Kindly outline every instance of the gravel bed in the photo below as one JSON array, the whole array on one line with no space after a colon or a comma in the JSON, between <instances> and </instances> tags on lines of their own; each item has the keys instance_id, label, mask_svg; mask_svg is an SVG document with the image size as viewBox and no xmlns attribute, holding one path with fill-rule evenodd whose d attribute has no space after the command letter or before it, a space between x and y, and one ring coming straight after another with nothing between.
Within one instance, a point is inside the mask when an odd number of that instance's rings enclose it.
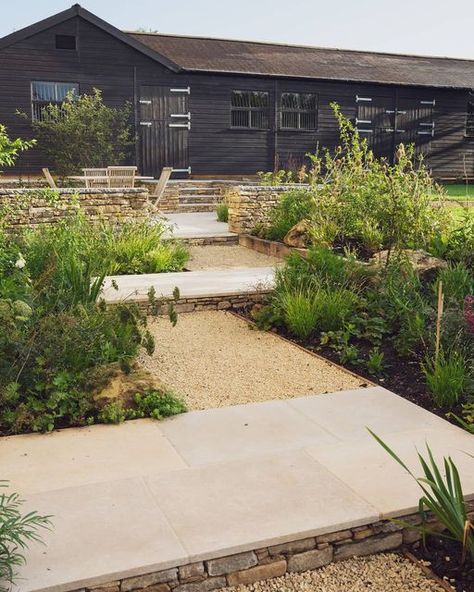
<instances>
[{"instance_id":1,"label":"gravel bed","mask_svg":"<svg viewBox=\"0 0 474 592\"><path fill-rule=\"evenodd\" d=\"M176 327L171 326L168 319L161 317L150 319L149 328L156 340L156 352L150 357L145 355L141 357L142 364L167 386L185 399L189 409L201 409L330 392L360 387L365 383L328 362L317 358L271 333L250 329L248 324L230 313L219 311L207 311L180 315Z\"/></svg>"},{"instance_id":2,"label":"gravel bed","mask_svg":"<svg viewBox=\"0 0 474 592\"><path fill-rule=\"evenodd\" d=\"M352 559L330 564L318 570L290 574L269 580L259 582L246 586L240 586L222 589L222 592L369 592L444 592L443 588L434 581L425 576L420 568L407 559L395 554L381 554L372 556Z\"/></svg>"},{"instance_id":3,"label":"gravel bed","mask_svg":"<svg viewBox=\"0 0 474 592\"><path fill-rule=\"evenodd\" d=\"M279 263L283 263L281 259L263 254L248 248L237 245L206 245L204 246L192 246L189 248L191 256L186 268L193 271L212 268L221 269L236 267L260 267L273 266Z\"/></svg>"}]
</instances>

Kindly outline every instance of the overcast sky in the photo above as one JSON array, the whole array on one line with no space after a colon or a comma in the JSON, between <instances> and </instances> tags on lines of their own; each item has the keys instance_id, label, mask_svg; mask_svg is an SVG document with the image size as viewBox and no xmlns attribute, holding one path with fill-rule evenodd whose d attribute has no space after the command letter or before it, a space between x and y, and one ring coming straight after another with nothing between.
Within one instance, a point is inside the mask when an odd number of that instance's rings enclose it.
<instances>
[{"instance_id":1,"label":"overcast sky","mask_svg":"<svg viewBox=\"0 0 474 592\"><path fill-rule=\"evenodd\" d=\"M474 0L399 0L395 2L386 0L126 0L82 0L82 6L121 29L130 30L141 28L156 30L160 32L269 41L343 48L460 57L474 59ZM0 37L69 7L74 0L0 0Z\"/></svg>"}]
</instances>

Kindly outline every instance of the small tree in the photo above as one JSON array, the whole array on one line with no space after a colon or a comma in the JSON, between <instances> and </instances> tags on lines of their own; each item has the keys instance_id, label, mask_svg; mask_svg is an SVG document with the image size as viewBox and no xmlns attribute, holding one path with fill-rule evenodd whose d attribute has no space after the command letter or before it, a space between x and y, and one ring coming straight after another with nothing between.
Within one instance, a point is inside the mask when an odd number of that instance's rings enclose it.
<instances>
[{"instance_id":1,"label":"small tree","mask_svg":"<svg viewBox=\"0 0 474 592\"><path fill-rule=\"evenodd\" d=\"M24 151L33 146L37 142L34 140L26 141L19 138L12 140L7 133L7 129L4 125L0 124L0 167L13 166L21 151Z\"/></svg>"},{"instance_id":2,"label":"small tree","mask_svg":"<svg viewBox=\"0 0 474 592\"><path fill-rule=\"evenodd\" d=\"M32 126L41 146L52 161L52 167L58 175L64 176L79 172L81 168L98 167L120 164L126 157L131 145L130 105L126 104L122 107L110 107L104 104L101 91L94 88L92 94L85 94L78 96L70 94L62 104L48 105L43 108L40 120L33 121Z\"/></svg>"}]
</instances>

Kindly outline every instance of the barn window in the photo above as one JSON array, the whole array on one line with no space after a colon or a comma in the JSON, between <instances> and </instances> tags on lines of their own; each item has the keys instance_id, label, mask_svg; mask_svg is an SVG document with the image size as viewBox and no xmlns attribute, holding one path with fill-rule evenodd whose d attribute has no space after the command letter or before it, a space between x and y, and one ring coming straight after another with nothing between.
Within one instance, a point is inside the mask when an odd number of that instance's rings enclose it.
<instances>
[{"instance_id":1,"label":"barn window","mask_svg":"<svg viewBox=\"0 0 474 592\"><path fill-rule=\"evenodd\" d=\"M55 104L59 105L65 100L69 93L72 93L76 95L79 93L79 86L77 83L63 82L37 81L33 81L31 84L32 108L32 120L41 120L43 117L44 107L50 104Z\"/></svg>"},{"instance_id":2,"label":"barn window","mask_svg":"<svg viewBox=\"0 0 474 592\"><path fill-rule=\"evenodd\" d=\"M56 49L76 50L76 37L72 35L56 35L55 38Z\"/></svg>"},{"instance_id":3,"label":"barn window","mask_svg":"<svg viewBox=\"0 0 474 592\"><path fill-rule=\"evenodd\" d=\"M237 90L232 92L231 103L231 127L238 128L268 129L269 121L269 93L261 91L241 91Z\"/></svg>"},{"instance_id":4,"label":"barn window","mask_svg":"<svg viewBox=\"0 0 474 592\"><path fill-rule=\"evenodd\" d=\"M466 126L465 135L468 137L474 137L474 93L470 93L467 106L466 119Z\"/></svg>"},{"instance_id":5,"label":"barn window","mask_svg":"<svg viewBox=\"0 0 474 592\"><path fill-rule=\"evenodd\" d=\"M281 94L280 113L280 125L282 129L295 129L312 130L317 128L317 95L310 93L299 93L285 92Z\"/></svg>"}]
</instances>

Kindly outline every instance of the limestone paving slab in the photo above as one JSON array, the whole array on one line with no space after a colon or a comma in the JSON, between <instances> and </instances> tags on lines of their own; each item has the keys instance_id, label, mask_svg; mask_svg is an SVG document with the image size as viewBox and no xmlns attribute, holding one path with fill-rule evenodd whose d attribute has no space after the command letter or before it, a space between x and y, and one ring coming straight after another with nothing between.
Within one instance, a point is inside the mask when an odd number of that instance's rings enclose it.
<instances>
[{"instance_id":1,"label":"limestone paving slab","mask_svg":"<svg viewBox=\"0 0 474 592\"><path fill-rule=\"evenodd\" d=\"M308 453L377 509L383 519L406 515L417 511L420 489L413 479L382 447L373 437L357 441L350 440L328 447L320 447L312 446L306 449ZM473 472L474 436L460 429L448 424L433 429L404 431L378 434L405 463L416 477L424 476L417 455L417 451L427 458L427 443L440 467L444 457L451 457L460 471L463 489L469 499L473 497L468 493L474 493L474 470Z\"/></svg>"},{"instance_id":2,"label":"limestone paving slab","mask_svg":"<svg viewBox=\"0 0 474 592\"><path fill-rule=\"evenodd\" d=\"M0 464L2 473L9 476L11 487L15 490L27 494L124 478L185 468L187 465L158 427L158 423L151 420L135 420L119 425L98 425L81 428L72 428L53 432L49 434L27 434L20 437L8 437L0 439Z\"/></svg>"},{"instance_id":3,"label":"limestone paving slab","mask_svg":"<svg viewBox=\"0 0 474 592\"><path fill-rule=\"evenodd\" d=\"M20 592L67 592L113 580L158 571L204 559L210 559L376 522L380 518L402 514L415 508L419 494L408 477L366 431L368 425L413 468L418 468L416 448L428 441L437 456L450 454L459 467L466 495L474 495L474 474L472 470L473 436L382 388L372 387L309 397L189 413L158 423L143 419L119 425L64 430L55 434L14 436L0 440L0 471L28 501L27 507L53 516L54 529L45 536L46 547L35 545L28 551L26 567L22 568Z\"/></svg>"},{"instance_id":4,"label":"limestone paving slab","mask_svg":"<svg viewBox=\"0 0 474 592\"><path fill-rule=\"evenodd\" d=\"M227 223L217 221L216 211L212 212L181 213L167 214L164 217L170 225L170 234L175 238L193 238L216 237L235 236L235 233L229 232Z\"/></svg>"},{"instance_id":5,"label":"limestone paving slab","mask_svg":"<svg viewBox=\"0 0 474 592\"><path fill-rule=\"evenodd\" d=\"M257 403L199 411L174 418L162 424L161 429L174 447L190 466L198 466L211 463L255 457L261 455L269 455L313 445L323 449L330 448L340 441L322 427L289 407L285 401L270 401L263 403Z\"/></svg>"},{"instance_id":6,"label":"limestone paving slab","mask_svg":"<svg viewBox=\"0 0 474 592\"><path fill-rule=\"evenodd\" d=\"M150 289L154 287L157 297L171 297L176 287L180 290L181 298L201 297L253 293L259 290L269 290L273 287L275 272L273 267L258 267L254 268L235 268L186 272L112 276L105 278L102 295L105 301L109 303L123 301L145 300Z\"/></svg>"},{"instance_id":7,"label":"limestone paving slab","mask_svg":"<svg viewBox=\"0 0 474 592\"><path fill-rule=\"evenodd\" d=\"M61 592L112 581L118 577L127 577L175 566L187 562L187 553L170 526L141 478L134 478L60 489L28 496L28 507L52 516L54 528L44 536L44 545L34 544L26 554L27 563L21 574L20 592L44 591Z\"/></svg>"},{"instance_id":8,"label":"limestone paving slab","mask_svg":"<svg viewBox=\"0 0 474 592\"><path fill-rule=\"evenodd\" d=\"M283 454L214 464L170 473L165 480L159 476L149 476L146 480L158 504L189 554L191 561L220 556L324 533L376 521L379 517L376 510L304 451L294 451Z\"/></svg>"},{"instance_id":9,"label":"limestone paving slab","mask_svg":"<svg viewBox=\"0 0 474 592\"><path fill-rule=\"evenodd\" d=\"M338 438L344 440L359 438L366 439L371 437L367 431L366 426L370 426L373 431L382 435L394 432L413 429L420 433L424 430L434 428L450 428L452 424L382 387L370 387L365 389L341 391L335 394L322 395L318 397L300 397L296 399L289 400L288 404L295 410L312 419Z\"/></svg>"}]
</instances>

